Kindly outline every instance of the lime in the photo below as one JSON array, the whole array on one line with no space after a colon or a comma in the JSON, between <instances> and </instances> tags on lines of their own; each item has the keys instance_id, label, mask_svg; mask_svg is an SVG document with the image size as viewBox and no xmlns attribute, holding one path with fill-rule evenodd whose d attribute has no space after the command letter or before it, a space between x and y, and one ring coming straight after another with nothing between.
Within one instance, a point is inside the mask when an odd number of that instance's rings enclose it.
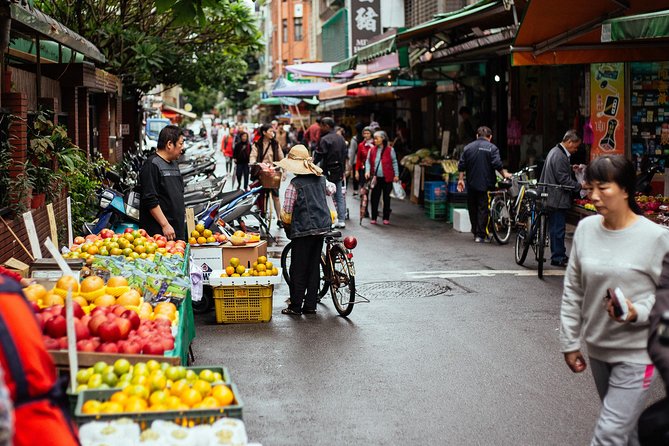
<instances>
[{"instance_id":1,"label":"lime","mask_svg":"<svg viewBox=\"0 0 669 446\"><path fill-rule=\"evenodd\" d=\"M189 381L193 381L197 379L198 377L198 375L192 370L187 370L185 377L185 379Z\"/></svg>"},{"instance_id":2,"label":"lime","mask_svg":"<svg viewBox=\"0 0 669 446\"><path fill-rule=\"evenodd\" d=\"M130 369L130 362L126 359L122 358L117 360L114 364L113 369L117 376L120 376L128 373Z\"/></svg>"},{"instance_id":3,"label":"lime","mask_svg":"<svg viewBox=\"0 0 669 446\"><path fill-rule=\"evenodd\" d=\"M76 389L76 393L78 393L84 390L87 390L88 388L89 387L85 384L79 384Z\"/></svg>"},{"instance_id":4,"label":"lime","mask_svg":"<svg viewBox=\"0 0 669 446\"><path fill-rule=\"evenodd\" d=\"M90 368L86 369L83 369L78 371L76 375L76 380L78 384L86 384L93 374L93 370Z\"/></svg>"},{"instance_id":5,"label":"lime","mask_svg":"<svg viewBox=\"0 0 669 446\"><path fill-rule=\"evenodd\" d=\"M210 383L214 381L215 379L214 373L210 370L209 369L205 369L200 372L199 377L202 380L206 381Z\"/></svg>"},{"instance_id":6,"label":"lime","mask_svg":"<svg viewBox=\"0 0 669 446\"><path fill-rule=\"evenodd\" d=\"M107 366L107 365L104 361L100 361L96 363L95 363L93 367L94 373L97 374L102 374Z\"/></svg>"},{"instance_id":7,"label":"lime","mask_svg":"<svg viewBox=\"0 0 669 446\"><path fill-rule=\"evenodd\" d=\"M146 366L147 366L149 371L154 371L160 369L160 363L157 362L159 361L153 360L149 360L148 362L147 360Z\"/></svg>"},{"instance_id":8,"label":"lime","mask_svg":"<svg viewBox=\"0 0 669 446\"><path fill-rule=\"evenodd\" d=\"M102 376L102 382L107 385L111 387L115 387L118 381L118 378L115 373L111 372L112 373L107 373L103 375Z\"/></svg>"},{"instance_id":9,"label":"lime","mask_svg":"<svg viewBox=\"0 0 669 446\"><path fill-rule=\"evenodd\" d=\"M100 374L96 373L92 375L87 384L90 389L95 389L99 388L103 381L102 382L102 377Z\"/></svg>"}]
</instances>

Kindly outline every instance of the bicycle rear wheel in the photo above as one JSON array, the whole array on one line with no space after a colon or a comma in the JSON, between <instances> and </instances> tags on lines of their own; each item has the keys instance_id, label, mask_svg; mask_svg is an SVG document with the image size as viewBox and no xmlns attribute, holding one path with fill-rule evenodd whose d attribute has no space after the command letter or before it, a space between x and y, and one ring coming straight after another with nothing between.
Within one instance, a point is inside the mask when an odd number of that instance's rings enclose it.
<instances>
[{"instance_id":1,"label":"bicycle rear wheel","mask_svg":"<svg viewBox=\"0 0 669 446\"><path fill-rule=\"evenodd\" d=\"M492 199L490 206L490 215L492 231L494 237L500 245L508 243L511 234L510 215L508 205L502 196L497 196Z\"/></svg>"},{"instance_id":2,"label":"bicycle rear wheel","mask_svg":"<svg viewBox=\"0 0 669 446\"><path fill-rule=\"evenodd\" d=\"M342 249L335 245L330 251L332 269L331 270L332 275L330 285L331 294L335 308L341 317L346 317L352 312L355 300L355 277L349 265L349 260Z\"/></svg>"},{"instance_id":3,"label":"bicycle rear wheel","mask_svg":"<svg viewBox=\"0 0 669 446\"><path fill-rule=\"evenodd\" d=\"M543 277L543 268L545 260L544 257L544 253L546 242L546 236L547 238L546 229L547 224L546 220L547 218L545 214L540 214L539 219L537 231L537 252L538 272L538 276L541 280Z\"/></svg>"},{"instance_id":4,"label":"bicycle rear wheel","mask_svg":"<svg viewBox=\"0 0 669 446\"><path fill-rule=\"evenodd\" d=\"M524 220L524 228L520 228L516 234L515 247L514 254L515 252L515 260L518 265L523 265L527 255L531 242L531 238L528 237L531 235L531 224L532 222L530 214Z\"/></svg>"}]
</instances>

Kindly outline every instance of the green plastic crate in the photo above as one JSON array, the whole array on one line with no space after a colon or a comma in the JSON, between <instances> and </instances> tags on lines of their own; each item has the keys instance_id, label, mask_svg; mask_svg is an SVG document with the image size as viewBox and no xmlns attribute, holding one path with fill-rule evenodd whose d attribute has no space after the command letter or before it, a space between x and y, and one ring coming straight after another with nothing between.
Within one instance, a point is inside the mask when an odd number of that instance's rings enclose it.
<instances>
[{"instance_id":1,"label":"green plastic crate","mask_svg":"<svg viewBox=\"0 0 669 446\"><path fill-rule=\"evenodd\" d=\"M434 201L424 200L425 215L432 220L446 220L447 216L447 205L446 201Z\"/></svg>"},{"instance_id":2,"label":"green plastic crate","mask_svg":"<svg viewBox=\"0 0 669 446\"><path fill-rule=\"evenodd\" d=\"M229 386L234 395L234 403L228 406L214 409L195 409L184 411L169 410L165 411L128 412L103 414L83 414L82 408L86 401L91 400L108 401L118 389L96 390L85 390L79 394L76 408L74 412L75 420L79 425L94 421L110 421L121 418L128 418L140 425L141 430L147 429L153 421L158 420L172 421L178 425L186 427L202 424L210 424L221 418L228 417L242 420L242 413L243 405L235 384L231 382Z\"/></svg>"},{"instance_id":3,"label":"green plastic crate","mask_svg":"<svg viewBox=\"0 0 669 446\"><path fill-rule=\"evenodd\" d=\"M448 219L447 217L447 222L452 223L453 221L453 214L454 209L467 209L467 204L465 203L448 203L448 209L447 213Z\"/></svg>"}]
</instances>

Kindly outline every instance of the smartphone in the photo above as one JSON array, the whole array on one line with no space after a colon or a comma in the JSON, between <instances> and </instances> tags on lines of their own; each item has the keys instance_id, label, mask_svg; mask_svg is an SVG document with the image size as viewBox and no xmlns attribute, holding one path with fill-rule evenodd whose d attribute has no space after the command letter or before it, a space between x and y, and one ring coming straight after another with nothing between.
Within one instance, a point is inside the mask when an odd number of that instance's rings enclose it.
<instances>
[{"instance_id":1,"label":"smartphone","mask_svg":"<svg viewBox=\"0 0 669 446\"><path fill-rule=\"evenodd\" d=\"M628 314L628 309L627 302L620 288L614 288L616 289L608 288L607 291L607 298L611 300L614 312L614 316L619 318L626 319Z\"/></svg>"}]
</instances>

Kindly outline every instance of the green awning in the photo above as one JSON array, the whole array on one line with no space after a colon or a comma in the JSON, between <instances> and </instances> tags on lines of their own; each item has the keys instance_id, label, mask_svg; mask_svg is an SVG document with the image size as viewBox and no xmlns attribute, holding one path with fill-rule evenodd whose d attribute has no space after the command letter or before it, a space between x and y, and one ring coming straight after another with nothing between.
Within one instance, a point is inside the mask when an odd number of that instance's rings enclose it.
<instances>
[{"instance_id":1,"label":"green awning","mask_svg":"<svg viewBox=\"0 0 669 446\"><path fill-rule=\"evenodd\" d=\"M340 73L355 69L358 61L358 57L359 56L355 55L351 57L343 60L332 66L331 71L331 75L336 75Z\"/></svg>"},{"instance_id":2,"label":"green awning","mask_svg":"<svg viewBox=\"0 0 669 446\"><path fill-rule=\"evenodd\" d=\"M406 40L417 34L423 34L432 31L452 22L486 11L495 9L501 5L500 1L483 0L471 5L453 12L442 14L433 20L403 31L399 35L401 40Z\"/></svg>"},{"instance_id":3,"label":"green awning","mask_svg":"<svg viewBox=\"0 0 669 446\"><path fill-rule=\"evenodd\" d=\"M374 59L394 52L397 48L396 41L397 35L392 35L377 42L367 45L359 50L356 55L359 62L367 62Z\"/></svg>"},{"instance_id":4,"label":"green awning","mask_svg":"<svg viewBox=\"0 0 669 446\"><path fill-rule=\"evenodd\" d=\"M651 13L635 15L606 20L602 23L601 38L601 42L610 42L625 41L641 39L665 38L669 37L669 10L664 10Z\"/></svg>"},{"instance_id":5,"label":"green awning","mask_svg":"<svg viewBox=\"0 0 669 446\"><path fill-rule=\"evenodd\" d=\"M15 3L10 3L10 10L11 19L41 34L46 37L82 54L86 57L97 62L106 63L105 57L96 46L81 36L54 19L35 8Z\"/></svg>"}]
</instances>

